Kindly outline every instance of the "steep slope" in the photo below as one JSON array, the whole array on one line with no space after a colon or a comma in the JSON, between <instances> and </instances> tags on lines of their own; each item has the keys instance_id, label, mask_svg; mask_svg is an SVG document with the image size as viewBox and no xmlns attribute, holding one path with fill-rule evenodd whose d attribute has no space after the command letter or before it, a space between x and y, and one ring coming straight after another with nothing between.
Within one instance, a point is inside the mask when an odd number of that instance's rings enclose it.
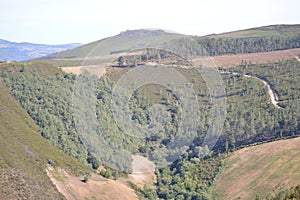
<instances>
[{"instance_id":1,"label":"steep slope","mask_svg":"<svg viewBox=\"0 0 300 200\"><path fill-rule=\"evenodd\" d=\"M17 101L12 97L2 78L0 78L0 178L0 199L51 199L55 200L60 199L82 199L86 198L91 199L137 199L135 192L128 186L126 181L115 181L103 178L93 173L87 184L83 182L83 175L91 173L91 169L74 158L68 156L48 141L40 136L38 132L39 128ZM0 69L5 66L1 65Z\"/></svg>"},{"instance_id":2,"label":"steep slope","mask_svg":"<svg viewBox=\"0 0 300 200\"><path fill-rule=\"evenodd\" d=\"M273 195L283 190L300 184L300 159L299 157L300 151L299 147L300 143L300 138L296 138L294 139L277 141L257 146L242 149L235 152L228 159L222 172L216 182L214 190L218 194L215 199L235 199L239 197L242 199L254 199L255 196L259 194L264 199L269 193Z\"/></svg>"},{"instance_id":3,"label":"steep slope","mask_svg":"<svg viewBox=\"0 0 300 200\"><path fill-rule=\"evenodd\" d=\"M48 55L53 53L62 51L80 46L81 44L77 43L67 44L58 45L38 44L30 43L26 42L18 43L0 39L0 61L20 61L32 59Z\"/></svg>"},{"instance_id":4,"label":"steep slope","mask_svg":"<svg viewBox=\"0 0 300 200\"><path fill-rule=\"evenodd\" d=\"M4 84L2 79L0 79L0 178L0 198L2 199L63 199L63 197L55 188L48 177L45 170L47 162L55 166L61 167L74 174L84 174L90 170L75 159L67 156L39 135L37 131L38 129L33 120L28 115L14 98L9 94L9 90Z\"/></svg>"}]
</instances>

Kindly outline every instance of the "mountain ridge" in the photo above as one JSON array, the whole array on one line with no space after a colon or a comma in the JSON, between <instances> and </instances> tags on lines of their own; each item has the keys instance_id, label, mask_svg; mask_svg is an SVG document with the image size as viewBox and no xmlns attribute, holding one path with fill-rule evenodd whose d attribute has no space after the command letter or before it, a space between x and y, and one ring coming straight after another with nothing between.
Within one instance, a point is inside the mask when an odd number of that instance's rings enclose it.
<instances>
[{"instance_id":1,"label":"mountain ridge","mask_svg":"<svg viewBox=\"0 0 300 200\"><path fill-rule=\"evenodd\" d=\"M0 39L0 61L23 61L37 58L45 56L52 53L74 48L79 46L83 44L77 43L61 44L57 45L43 44L39 44L27 42L13 42L8 40Z\"/></svg>"},{"instance_id":2,"label":"mountain ridge","mask_svg":"<svg viewBox=\"0 0 300 200\"><path fill-rule=\"evenodd\" d=\"M161 29L156 29L152 30L148 29L126 30L116 35L98 40L73 49L51 54L42 58L43 59L79 58L84 58L87 56L97 56L106 54L107 55L112 54L112 52L129 52L129 46L135 47L137 46L146 48L145 44L163 42L177 36L189 37L199 43L202 47L207 48L206 51L213 57L216 53L209 51L213 48L221 49L212 45L220 45L220 42L213 41L220 38L224 39L228 43L234 42L236 45L240 45L238 39L249 39L257 40L251 45L253 46L261 43L261 47L273 39L273 36L279 37L283 40L289 39L285 37L294 37L294 40L299 40L300 24L290 25L277 24L279 25L273 25L258 27L247 29L223 33L217 34L213 34L202 36L194 36L175 33ZM93 51L101 44L101 51L95 52ZM283 50L287 47L274 49L272 50ZM262 38L269 41L257 41ZM224 55L228 53L220 53ZM241 52L245 52L242 49Z\"/></svg>"},{"instance_id":3,"label":"mountain ridge","mask_svg":"<svg viewBox=\"0 0 300 200\"><path fill-rule=\"evenodd\" d=\"M197 36L199 37L203 37L203 38L207 37L210 38L229 37L235 38L252 37L264 37L280 35L286 35L293 34L300 31L300 25L298 24L275 24L273 25L269 25L256 27L243 29L239 30L225 32L219 33L215 33L202 36Z\"/></svg>"}]
</instances>

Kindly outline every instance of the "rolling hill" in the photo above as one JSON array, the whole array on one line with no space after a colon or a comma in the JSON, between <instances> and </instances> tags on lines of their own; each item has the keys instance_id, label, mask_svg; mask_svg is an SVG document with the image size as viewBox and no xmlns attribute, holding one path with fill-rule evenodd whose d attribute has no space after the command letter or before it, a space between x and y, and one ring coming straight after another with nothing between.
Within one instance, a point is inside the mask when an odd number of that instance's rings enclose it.
<instances>
[{"instance_id":1,"label":"rolling hill","mask_svg":"<svg viewBox=\"0 0 300 200\"><path fill-rule=\"evenodd\" d=\"M25 42L18 43L0 39L0 61L21 61L33 59L45 56L52 53L74 48L79 46L82 45L78 43L66 44L59 45L37 44Z\"/></svg>"}]
</instances>

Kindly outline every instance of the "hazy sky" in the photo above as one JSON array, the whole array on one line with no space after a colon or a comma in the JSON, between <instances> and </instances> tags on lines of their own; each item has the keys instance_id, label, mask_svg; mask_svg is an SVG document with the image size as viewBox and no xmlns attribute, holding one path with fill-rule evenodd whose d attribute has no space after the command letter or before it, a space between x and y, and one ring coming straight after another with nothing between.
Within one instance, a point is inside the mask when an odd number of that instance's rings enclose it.
<instances>
[{"instance_id":1,"label":"hazy sky","mask_svg":"<svg viewBox=\"0 0 300 200\"><path fill-rule=\"evenodd\" d=\"M129 29L154 28L166 29L181 33L195 35L203 35L213 33L217 33L272 24L300 24L300 0L252 0L248 1L238 0L187 0L183 1L171 0L100 0L1 0L0 25L1 25L0 38L18 42L23 41L55 44L75 42L86 43L101 39L108 36L115 35L122 31Z\"/></svg>"}]
</instances>

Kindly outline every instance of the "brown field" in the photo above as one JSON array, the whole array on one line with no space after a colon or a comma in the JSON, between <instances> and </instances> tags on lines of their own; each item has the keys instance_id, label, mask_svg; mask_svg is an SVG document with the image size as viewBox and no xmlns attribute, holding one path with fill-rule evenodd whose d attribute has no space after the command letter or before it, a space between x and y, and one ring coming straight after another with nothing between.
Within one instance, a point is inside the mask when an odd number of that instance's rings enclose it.
<instances>
[{"instance_id":1,"label":"brown field","mask_svg":"<svg viewBox=\"0 0 300 200\"><path fill-rule=\"evenodd\" d=\"M296 185L300 184L300 138L295 138L293 139L277 141L252 147L244 148L233 153L226 162L225 167L215 182L214 191L217 195L217 199L235 199L239 197L242 199L254 199L255 195L260 194L263 200L268 193L273 194Z\"/></svg>"},{"instance_id":2,"label":"brown field","mask_svg":"<svg viewBox=\"0 0 300 200\"><path fill-rule=\"evenodd\" d=\"M112 180L104 178L101 176L93 174L86 184L82 181L84 177L78 177L70 175L65 171L61 169L55 169L49 165L46 170L49 177L60 193L61 193L69 200L93 199L106 200L114 199L117 200L133 200L138 198L134 190L128 186L128 182L132 182L141 188L147 183L151 186L155 181L156 183L156 178L154 173L155 167L154 163L139 155L134 155L132 165L133 173L128 176L128 178L121 178L117 180Z\"/></svg>"},{"instance_id":3,"label":"brown field","mask_svg":"<svg viewBox=\"0 0 300 200\"><path fill-rule=\"evenodd\" d=\"M242 61L247 61L245 62L250 63L258 64L281 60L284 59L298 58L300 54L300 48L278 51L267 52L253 53L233 55L216 56L212 57L207 57L197 58L193 60L194 66L199 64L205 67L213 67L211 66L220 67L228 67L240 65ZM76 75L79 75L86 72L95 75L99 77L103 76L107 71L106 70L113 65L113 62L107 62L106 58L114 57L117 55L130 55L141 54L141 52L134 52L136 53L122 54L110 55L106 57L105 56L97 57L92 57L88 59L92 59L97 60L97 64L89 65L83 65L85 66L78 65L65 67L61 67L62 70L67 73L72 73ZM64 59L68 61L77 60L73 58L71 59ZM59 60L62 61L63 59Z\"/></svg>"},{"instance_id":4,"label":"brown field","mask_svg":"<svg viewBox=\"0 0 300 200\"><path fill-rule=\"evenodd\" d=\"M92 176L87 183L82 182L83 177L78 177L72 176L68 174L63 170L59 169L54 169L50 166L47 167L47 173L53 183L57 188L59 192L63 194L67 200L95 199L96 200L109 200L113 199L118 200L133 200L138 199L137 195L136 195L134 190L132 189L122 181L116 181L104 178L98 175L94 174Z\"/></svg>"},{"instance_id":5,"label":"brown field","mask_svg":"<svg viewBox=\"0 0 300 200\"><path fill-rule=\"evenodd\" d=\"M251 62L255 64L265 63L269 62L276 61L283 59L290 59L296 57L300 54L300 48L297 48L293 49L285 50L268 52L252 53L245 54L231 55L217 56L206 58L195 59L196 64L197 63L201 63L203 66L208 67L212 66L223 67L227 67L239 65L241 64L242 60L247 62L247 63Z\"/></svg>"},{"instance_id":6,"label":"brown field","mask_svg":"<svg viewBox=\"0 0 300 200\"><path fill-rule=\"evenodd\" d=\"M87 72L91 74L96 75L98 77L99 77L103 76L106 72L106 64L102 64L100 65L91 65L83 66L65 67L61 67L62 70L66 73L71 73L75 75L79 75L83 73Z\"/></svg>"}]
</instances>

